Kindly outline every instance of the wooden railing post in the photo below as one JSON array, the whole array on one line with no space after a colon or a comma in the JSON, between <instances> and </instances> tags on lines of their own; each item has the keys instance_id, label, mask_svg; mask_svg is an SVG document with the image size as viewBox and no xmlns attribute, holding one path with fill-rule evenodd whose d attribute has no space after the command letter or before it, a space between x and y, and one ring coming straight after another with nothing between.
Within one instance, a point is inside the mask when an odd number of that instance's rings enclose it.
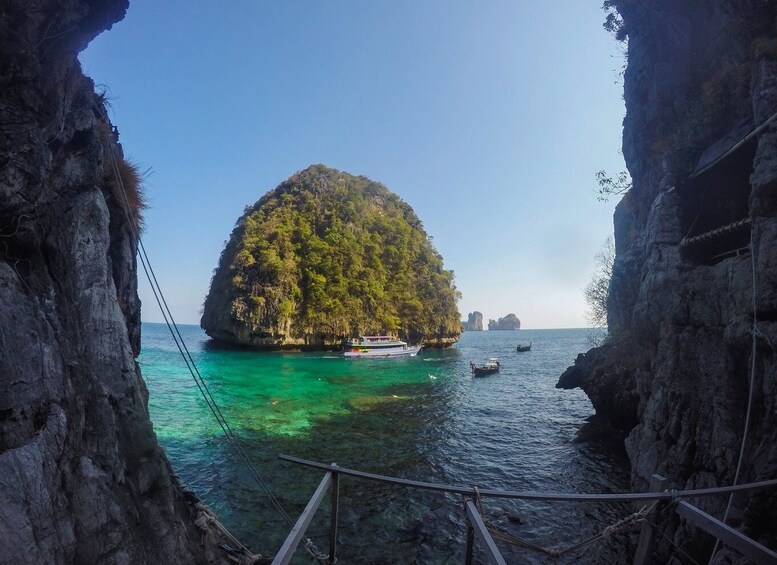
<instances>
[{"instance_id":1,"label":"wooden railing post","mask_svg":"<svg viewBox=\"0 0 777 565\"><path fill-rule=\"evenodd\" d=\"M337 534L338 516L339 494L339 473L335 472L332 472L331 513L329 551L328 563L332 565L336 562L336 552ZM336 463L332 463L332 465L336 465Z\"/></svg>"},{"instance_id":2,"label":"wooden railing post","mask_svg":"<svg viewBox=\"0 0 777 565\"><path fill-rule=\"evenodd\" d=\"M326 473L313 495L272 561L272 565L287 565L291 560L296 550L316 512L325 496L327 490L331 484L333 472L331 471Z\"/></svg>"},{"instance_id":3,"label":"wooden railing post","mask_svg":"<svg viewBox=\"0 0 777 565\"><path fill-rule=\"evenodd\" d=\"M465 565L472 565L473 560L474 540L475 535L474 533L474 529L471 524L468 524L466 540L465 561Z\"/></svg>"},{"instance_id":4,"label":"wooden railing post","mask_svg":"<svg viewBox=\"0 0 777 565\"><path fill-rule=\"evenodd\" d=\"M642 527L633 565L645 565L651 562L653 540L659 508L669 499L673 500L679 515L759 563L777 565L777 551L766 547L690 504L679 499L683 497L694 498L777 487L777 479L773 479L734 486L684 490L670 494L666 491L667 480L659 475L652 475L650 483L650 493L620 493L598 494L521 492L475 489L474 494L506 499L557 501L626 501L650 504L654 500L661 501L651 506ZM326 474L273 560L273 565L284 565L288 564L326 493L327 488L333 484L330 530L330 546L329 565L336 561L337 528L339 499L339 474L413 488L457 494L467 497L473 496L472 488L417 481L381 475L340 467L333 463L329 465L280 454L280 459L324 470ZM465 498L464 505L468 523L465 556L465 564L472 565L476 537L487 560L494 565L506 564L481 516L473 499Z\"/></svg>"},{"instance_id":5,"label":"wooden railing post","mask_svg":"<svg viewBox=\"0 0 777 565\"><path fill-rule=\"evenodd\" d=\"M676 513L691 523L707 532L759 565L777 565L777 552L761 544L735 529L684 500L677 502Z\"/></svg>"},{"instance_id":6,"label":"wooden railing post","mask_svg":"<svg viewBox=\"0 0 777 565\"><path fill-rule=\"evenodd\" d=\"M655 524L655 517L659 503L651 510L641 528L639 540L634 561L634 565L645 565L650 562L652 552L653 538L653 527ZM657 474L651 475L650 486L650 492L662 492L666 490L667 479Z\"/></svg>"},{"instance_id":7,"label":"wooden railing post","mask_svg":"<svg viewBox=\"0 0 777 565\"><path fill-rule=\"evenodd\" d=\"M504 559L498 549L475 504L472 500L467 499L465 502L465 509L469 524L467 544L468 544L468 558L471 559L472 553L470 546L470 532L472 532L472 541L474 546L474 536L478 538L488 562L493 565L507 565Z\"/></svg>"}]
</instances>

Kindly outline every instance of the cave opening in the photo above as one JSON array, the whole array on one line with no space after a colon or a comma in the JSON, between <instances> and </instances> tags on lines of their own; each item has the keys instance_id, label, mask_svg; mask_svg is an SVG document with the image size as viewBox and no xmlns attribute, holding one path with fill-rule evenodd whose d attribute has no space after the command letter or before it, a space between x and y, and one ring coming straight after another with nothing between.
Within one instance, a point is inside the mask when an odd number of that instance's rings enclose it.
<instances>
[{"instance_id":1,"label":"cave opening","mask_svg":"<svg viewBox=\"0 0 777 565\"><path fill-rule=\"evenodd\" d=\"M745 138L737 131L712 146L705 152L688 180L680 187L681 201L680 219L685 235L679 245L684 258L695 265L713 265L731 257L750 253L750 224L749 209L750 181L757 144L757 137ZM731 138L748 139L738 144L732 143Z\"/></svg>"}]
</instances>

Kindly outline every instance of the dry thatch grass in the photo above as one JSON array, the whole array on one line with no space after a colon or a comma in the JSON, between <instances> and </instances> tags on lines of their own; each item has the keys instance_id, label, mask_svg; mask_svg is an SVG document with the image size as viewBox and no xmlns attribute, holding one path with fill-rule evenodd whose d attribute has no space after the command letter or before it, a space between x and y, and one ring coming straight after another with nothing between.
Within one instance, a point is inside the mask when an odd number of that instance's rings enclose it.
<instances>
[{"instance_id":1,"label":"dry thatch grass","mask_svg":"<svg viewBox=\"0 0 777 565\"><path fill-rule=\"evenodd\" d=\"M132 228L136 234L140 234L143 228L143 211L146 207L143 191L143 176L137 164L125 159L120 153L114 141L109 124L100 121L98 127L104 151L102 178L102 188L113 197L117 206L124 211L127 226ZM115 156L115 168L113 156Z\"/></svg>"}]
</instances>

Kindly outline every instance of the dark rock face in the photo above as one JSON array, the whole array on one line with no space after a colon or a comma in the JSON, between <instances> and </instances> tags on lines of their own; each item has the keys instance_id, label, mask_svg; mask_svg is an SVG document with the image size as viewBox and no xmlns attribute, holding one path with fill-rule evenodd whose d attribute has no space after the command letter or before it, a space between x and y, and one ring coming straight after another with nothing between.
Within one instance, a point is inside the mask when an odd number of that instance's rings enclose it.
<instances>
[{"instance_id":1,"label":"dark rock face","mask_svg":"<svg viewBox=\"0 0 777 565\"><path fill-rule=\"evenodd\" d=\"M504 317L497 320L490 319L488 325L488 330L519 330L521 326L520 320L512 312Z\"/></svg>"},{"instance_id":2,"label":"dark rock face","mask_svg":"<svg viewBox=\"0 0 777 565\"><path fill-rule=\"evenodd\" d=\"M482 313L478 311L473 312L468 314L468 319L466 322L462 322L462 327L464 331L483 331L483 317Z\"/></svg>"},{"instance_id":3,"label":"dark rock face","mask_svg":"<svg viewBox=\"0 0 777 565\"><path fill-rule=\"evenodd\" d=\"M772 344L777 342L777 255L777 129L773 123L723 159L714 162L748 132L777 112L777 37L775 4L743 1L703 2L663 0L650 4L625 0L617 2L629 39L625 88L624 153L634 186L615 209L616 258L610 290L609 327L620 345L591 350L566 372L558 386L580 386L588 393L597 409L624 425L635 424L626 441L635 489L645 490L652 472L667 476L673 489L731 484L735 475L748 404L754 306L758 316L752 413L739 482L749 482L777 477L777 368ZM774 548L777 544L777 491L737 495L728 522ZM707 536L673 523L666 532L699 559L707 560L712 545ZM698 500L701 507L721 519L727 499L721 497ZM672 549L663 543L658 553L668 561Z\"/></svg>"},{"instance_id":4,"label":"dark rock face","mask_svg":"<svg viewBox=\"0 0 777 565\"><path fill-rule=\"evenodd\" d=\"M101 99L95 94L93 82L82 75L76 56L93 37L125 16L126 0L35 2L6 0L0 8L0 292L0 563L204 563L208 552L215 561L224 561L211 541L203 546L203 532L193 521L206 514L185 501L153 432L147 409L147 392L134 357L139 353L140 306L136 290L136 238L129 232L129 221L103 180L107 143L114 143Z\"/></svg>"},{"instance_id":5,"label":"dark rock face","mask_svg":"<svg viewBox=\"0 0 777 565\"><path fill-rule=\"evenodd\" d=\"M591 400L598 416L605 418L612 425L625 432L629 432L637 423L637 413L639 398L636 392L633 373L634 367L629 365L630 359L626 351L612 351L620 345L613 340L600 347L595 348L577 357L575 364L564 372L557 383L556 388L570 389L579 387L584 390Z\"/></svg>"}]
</instances>

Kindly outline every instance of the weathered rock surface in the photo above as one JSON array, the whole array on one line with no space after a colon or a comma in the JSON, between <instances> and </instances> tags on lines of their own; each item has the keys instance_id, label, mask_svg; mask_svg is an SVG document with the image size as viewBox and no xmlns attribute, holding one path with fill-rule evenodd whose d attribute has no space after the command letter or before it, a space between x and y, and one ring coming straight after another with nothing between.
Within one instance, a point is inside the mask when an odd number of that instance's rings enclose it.
<instances>
[{"instance_id":1,"label":"weathered rock surface","mask_svg":"<svg viewBox=\"0 0 777 565\"><path fill-rule=\"evenodd\" d=\"M462 327L464 331L483 331L483 315L480 311L475 311L468 314L468 320L462 322Z\"/></svg>"},{"instance_id":2,"label":"weathered rock surface","mask_svg":"<svg viewBox=\"0 0 777 565\"><path fill-rule=\"evenodd\" d=\"M519 330L521 326L520 320L512 312L504 317L497 320L490 319L488 325L488 330Z\"/></svg>"},{"instance_id":3,"label":"weathered rock surface","mask_svg":"<svg viewBox=\"0 0 777 565\"><path fill-rule=\"evenodd\" d=\"M639 400L635 387L633 370L628 352L614 351L620 345L615 341L610 341L604 345L593 349L584 354L579 354L573 366L569 368L562 374L556 387L566 389L581 388L591 400L598 416L605 418L610 424L625 432L629 432L637 423L637 412Z\"/></svg>"},{"instance_id":4,"label":"weathered rock surface","mask_svg":"<svg viewBox=\"0 0 777 565\"><path fill-rule=\"evenodd\" d=\"M0 7L0 304L0 563L182 563L227 562L210 527L193 525L207 514L185 498L155 437L147 410L147 393L135 358L139 352L140 306L136 290L136 241L128 220L105 181L103 167L109 143L115 143L101 98L95 94L93 82L82 75L76 56L93 38L125 15L127 0L83 0L49 1L5 0ZM121 163L121 147L114 145Z\"/></svg>"},{"instance_id":5,"label":"weathered rock surface","mask_svg":"<svg viewBox=\"0 0 777 565\"><path fill-rule=\"evenodd\" d=\"M645 490L653 472L667 476L673 488L695 488L731 484L736 470L748 403L754 305L758 315L752 414L739 482L777 478L777 368L773 344L777 338L777 131L774 123L717 164L713 156L725 154L738 138L777 112L777 9L773 3L742 1L710 2L662 0L648 4L631 0L618 0L617 5L629 40L625 87L624 154L634 185L615 210L616 257L610 289L609 326L619 345L593 349L563 375L559 386L582 386L598 410L622 425L634 425L626 441L634 489ZM735 496L729 522L771 547L777 547L777 490ZM707 561L713 544L708 536L673 522L665 523L667 535L700 561ZM722 518L726 501L724 497L697 500L702 508ZM658 552L662 561L671 559L672 547L661 542ZM693 174L703 163L714 163L711 171ZM744 220L744 226L722 229ZM723 552L715 558L721 562L728 558Z\"/></svg>"}]
</instances>

